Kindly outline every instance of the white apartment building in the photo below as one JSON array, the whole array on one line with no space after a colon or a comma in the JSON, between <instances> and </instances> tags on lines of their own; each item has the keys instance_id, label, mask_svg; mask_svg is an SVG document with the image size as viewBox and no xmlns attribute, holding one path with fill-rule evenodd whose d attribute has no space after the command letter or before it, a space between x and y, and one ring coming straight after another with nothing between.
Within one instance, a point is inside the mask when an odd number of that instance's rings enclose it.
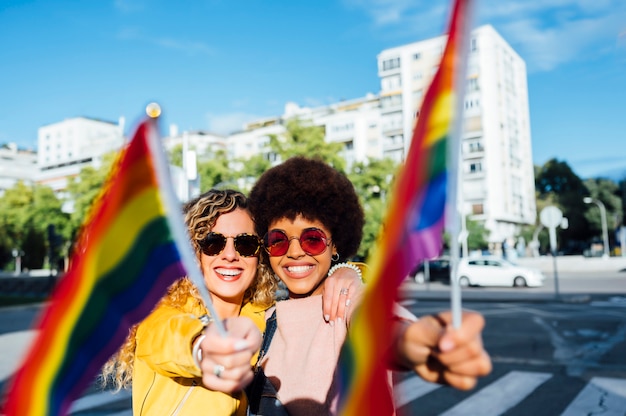
<instances>
[{"instance_id":1,"label":"white apartment building","mask_svg":"<svg viewBox=\"0 0 626 416\"><path fill-rule=\"evenodd\" d=\"M326 106L314 107L302 107L292 102L286 103L284 115L258 120L247 124L242 132L236 133L228 137L228 157L247 158L260 153L265 155L266 159L273 163L278 162L277 155L273 154L269 146L271 135L278 136L286 132L285 125L289 119L298 119L324 128L326 141L343 144L342 156L346 160L348 168L352 163L366 161L368 157L375 158L380 158L382 154L382 144L380 126L379 97L368 93L365 97L343 101Z\"/></svg>"},{"instance_id":2,"label":"white apartment building","mask_svg":"<svg viewBox=\"0 0 626 416\"><path fill-rule=\"evenodd\" d=\"M166 151L170 152L178 148L184 156L182 159L182 168L170 164L170 173L176 193L180 201L186 201L200 194L200 188L204 185L200 183L197 168L197 161L214 157L220 151L226 151L226 137L205 131L200 130L179 132L178 126L171 124L169 130L169 136L165 137L163 141Z\"/></svg>"},{"instance_id":3,"label":"white apartment building","mask_svg":"<svg viewBox=\"0 0 626 416\"><path fill-rule=\"evenodd\" d=\"M85 117L77 117L40 127L38 131L38 166L40 170L36 181L49 187L58 192L63 192L67 186L67 178L77 176L82 168L89 166L98 167L102 156L110 152L119 150L125 142L123 133L124 127L124 119L120 118L118 124L111 122Z\"/></svg>"},{"instance_id":4,"label":"white apartment building","mask_svg":"<svg viewBox=\"0 0 626 416\"><path fill-rule=\"evenodd\" d=\"M462 138L462 162L459 168L462 173L462 210L472 218L481 221L490 232L489 240L497 249L500 243L517 235L522 224L534 224L536 218L534 172L532 156L527 81L525 62L490 25L484 25L472 31L469 52ZM410 144L415 118L426 90L437 69L444 49L447 36L440 37L384 50L378 56L378 71L381 83L381 117L383 141L383 154L398 160L403 160Z\"/></svg>"},{"instance_id":5,"label":"white apartment building","mask_svg":"<svg viewBox=\"0 0 626 416\"><path fill-rule=\"evenodd\" d=\"M7 189L13 188L18 181L22 181L28 185L32 185L35 181L37 173L37 155L34 151L18 149L16 143L10 143L0 148L0 196L2 196Z\"/></svg>"}]
</instances>

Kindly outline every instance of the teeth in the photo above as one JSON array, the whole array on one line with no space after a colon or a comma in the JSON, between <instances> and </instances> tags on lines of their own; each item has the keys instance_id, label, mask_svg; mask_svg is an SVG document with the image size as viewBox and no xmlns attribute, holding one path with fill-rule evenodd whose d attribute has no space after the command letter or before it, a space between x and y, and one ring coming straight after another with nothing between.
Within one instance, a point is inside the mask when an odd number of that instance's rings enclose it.
<instances>
[{"instance_id":1,"label":"teeth","mask_svg":"<svg viewBox=\"0 0 626 416\"><path fill-rule=\"evenodd\" d=\"M287 268L288 271L292 273L303 273L311 269L313 267L311 266L291 266Z\"/></svg>"},{"instance_id":2,"label":"teeth","mask_svg":"<svg viewBox=\"0 0 626 416\"><path fill-rule=\"evenodd\" d=\"M222 275L227 276L235 276L241 274L241 270L231 269L216 269L216 272Z\"/></svg>"}]
</instances>

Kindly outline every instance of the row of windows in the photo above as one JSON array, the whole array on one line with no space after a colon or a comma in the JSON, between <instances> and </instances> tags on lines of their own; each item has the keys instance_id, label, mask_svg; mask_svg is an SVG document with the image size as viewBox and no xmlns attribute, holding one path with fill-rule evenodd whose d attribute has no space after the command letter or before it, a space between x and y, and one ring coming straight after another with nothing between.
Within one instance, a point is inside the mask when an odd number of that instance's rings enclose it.
<instances>
[{"instance_id":1,"label":"row of windows","mask_svg":"<svg viewBox=\"0 0 626 416\"><path fill-rule=\"evenodd\" d=\"M92 162L93 158L89 157L91 158L87 158L80 160L72 161L61 163L56 165L44 166L40 169L43 171L54 169L62 167L75 165L79 164L83 164L87 163Z\"/></svg>"},{"instance_id":2,"label":"row of windows","mask_svg":"<svg viewBox=\"0 0 626 416\"><path fill-rule=\"evenodd\" d=\"M386 108L397 107L402 106L402 96L400 95L392 95L390 96L386 96L381 98L381 108Z\"/></svg>"},{"instance_id":3,"label":"row of windows","mask_svg":"<svg viewBox=\"0 0 626 416\"><path fill-rule=\"evenodd\" d=\"M399 57L395 57L397 58L393 58L386 60L385 59L382 63L382 67L383 71L386 71L401 67L400 66L401 61Z\"/></svg>"},{"instance_id":4,"label":"row of windows","mask_svg":"<svg viewBox=\"0 0 626 416\"><path fill-rule=\"evenodd\" d=\"M394 69L399 68L401 62L400 57L395 57L382 61L382 70L386 71ZM470 52L476 52L478 49L477 38L472 38L470 42ZM417 52L413 53L412 58L414 60L420 60L422 57L422 52ZM439 55L443 54L444 49L445 45L438 46L437 53Z\"/></svg>"},{"instance_id":5,"label":"row of windows","mask_svg":"<svg viewBox=\"0 0 626 416\"><path fill-rule=\"evenodd\" d=\"M466 110L474 108L479 108L479 105L480 103L478 98L473 98L475 99L466 99L464 105L464 106Z\"/></svg>"},{"instance_id":6,"label":"row of windows","mask_svg":"<svg viewBox=\"0 0 626 416\"><path fill-rule=\"evenodd\" d=\"M354 130L354 124L353 122L349 122L344 124L331 126L330 130L334 133L340 133Z\"/></svg>"}]
</instances>

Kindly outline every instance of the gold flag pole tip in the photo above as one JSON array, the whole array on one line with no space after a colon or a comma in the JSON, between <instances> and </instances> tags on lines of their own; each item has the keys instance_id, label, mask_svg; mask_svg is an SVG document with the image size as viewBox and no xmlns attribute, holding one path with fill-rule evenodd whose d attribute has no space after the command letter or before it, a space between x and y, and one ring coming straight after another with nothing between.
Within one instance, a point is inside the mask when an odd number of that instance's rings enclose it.
<instances>
[{"instance_id":1,"label":"gold flag pole tip","mask_svg":"<svg viewBox=\"0 0 626 416\"><path fill-rule=\"evenodd\" d=\"M158 103L154 102L150 103L146 106L146 114L151 118L158 118L161 114L161 108Z\"/></svg>"}]
</instances>

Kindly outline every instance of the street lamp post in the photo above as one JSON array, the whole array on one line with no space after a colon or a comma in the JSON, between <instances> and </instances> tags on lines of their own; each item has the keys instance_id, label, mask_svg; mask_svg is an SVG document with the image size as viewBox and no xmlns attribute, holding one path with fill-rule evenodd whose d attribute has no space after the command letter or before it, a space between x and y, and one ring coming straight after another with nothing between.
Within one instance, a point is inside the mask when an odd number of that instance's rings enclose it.
<instances>
[{"instance_id":1,"label":"street lamp post","mask_svg":"<svg viewBox=\"0 0 626 416\"><path fill-rule=\"evenodd\" d=\"M607 224L606 209L604 204L600 200L594 199L590 197L586 197L582 200L587 204L594 203L600 208L602 227L604 246L604 251L603 258L609 258L609 248L608 229Z\"/></svg>"}]
</instances>

